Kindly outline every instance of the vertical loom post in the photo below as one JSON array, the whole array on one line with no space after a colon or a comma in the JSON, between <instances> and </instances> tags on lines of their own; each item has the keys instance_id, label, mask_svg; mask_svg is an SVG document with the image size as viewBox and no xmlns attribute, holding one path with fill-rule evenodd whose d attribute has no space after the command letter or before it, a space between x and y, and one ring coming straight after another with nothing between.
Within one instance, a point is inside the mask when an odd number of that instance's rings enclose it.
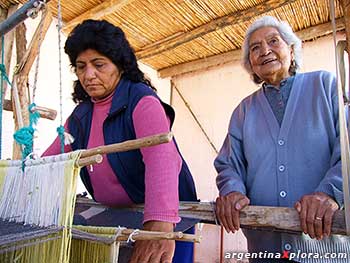
<instances>
[{"instance_id":1,"label":"vertical loom post","mask_svg":"<svg viewBox=\"0 0 350 263\"><path fill-rule=\"evenodd\" d=\"M349 139L348 132L346 122L344 101L343 100L343 92L341 88L339 77L339 69L337 52L336 47L337 46L336 39L335 11L335 5L334 0L329 0L331 20L332 24L333 32L333 42L335 54L336 70L336 77L338 94L339 116L340 143L341 147L341 161L343 181L344 208L345 210L345 222L347 235L350 235L350 196L349 187L350 165Z\"/></svg>"}]
</instances>

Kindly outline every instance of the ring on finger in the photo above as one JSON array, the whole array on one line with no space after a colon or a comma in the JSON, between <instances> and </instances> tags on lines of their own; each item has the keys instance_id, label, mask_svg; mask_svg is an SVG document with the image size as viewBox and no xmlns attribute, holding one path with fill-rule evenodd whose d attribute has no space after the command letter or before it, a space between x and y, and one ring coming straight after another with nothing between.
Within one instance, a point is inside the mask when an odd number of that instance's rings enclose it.
<instances>
[{"instance_id":1,"label":"ring on finger","mask_svg":"<svg viewBox=\"0 0 350 263\"><path fill-rule=\"evenodd\" d=\"M322 217L317 216L316 215L315 220L322 221Z\"/></svg>"}]
</instances>

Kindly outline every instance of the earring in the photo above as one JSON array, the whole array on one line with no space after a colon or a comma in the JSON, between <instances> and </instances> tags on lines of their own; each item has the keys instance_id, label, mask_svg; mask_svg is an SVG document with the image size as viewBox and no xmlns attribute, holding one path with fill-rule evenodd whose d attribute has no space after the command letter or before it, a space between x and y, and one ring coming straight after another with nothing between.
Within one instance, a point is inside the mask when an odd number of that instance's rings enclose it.
<instances>
[{"instance_id":1,"label":"earring","mask_svg":"<svg viewBox=\"0 0 350 263\"><path fill-rule=\"evenodd\" d=\"M291 62L291 67L295 68L296 67L296 63L294 59L292 59Z\"/></svg>"},{"instance_id":2,"label":"earring","mask_svg":"<svg viewBox=\"0 0 350 263\"><path fill-rule=\"evenodd\" d=\"M294 59L292 59L291 62L289 69L289 73L291 76L296 74L297 68L296 63Z\"/></svg>"}]
</instances>

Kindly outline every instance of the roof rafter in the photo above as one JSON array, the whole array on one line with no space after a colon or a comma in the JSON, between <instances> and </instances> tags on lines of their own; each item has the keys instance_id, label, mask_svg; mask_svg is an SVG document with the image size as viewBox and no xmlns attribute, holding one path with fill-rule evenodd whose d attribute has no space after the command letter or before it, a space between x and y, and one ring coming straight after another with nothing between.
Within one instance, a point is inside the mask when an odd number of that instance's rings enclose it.
<instances>
[{"instance_id":1,"label":"roof rafter","mask_svg":"<svg viewBox=\"0 0 350 263\"><path fill-rule=\"evenodd\" d=\"M136 0L107 0L109 1L105 1L75 18L69 21L65 24L63 28L63 32L68 33L77 25L83 21L87 19L100 19L103 17L113 13L130 4Z\"/></svg>"},{"instance_id":2,"label":"roof rafter","mask_svg":"<svg viewBox=\"0 0 350 263\"><path fill-rule=\"evenodd\" d=\"M193 61L184 63L159 70L159 76L162 78L171 77L183 74L188 73L204 70L220 65L240 60L241 58L241 49L227 52L222 54L211 56L207 58L200 59ZM296 33L301 40L305 41L330 34L332 31L332 26L330 21L326 23L321 24L296 32ZM343 30L345 27L344 19L342 18L336 19L337 31Z\"/></svg>"},{"instance_id":3,"label":"roof rafter","mask_svg":"<svg viewBox=\"0 0 350 263\"><path fill-rule=\"evenodd\" d=\"M217 19L213 20L206 24L200 26L190 31L180 34L173 38L166 40L161 40L155 43L149 45L136 52L137 59L142 59L151 57L163 52L173 49L177 47L190 41L222 28L235 24L237 24L248 21L253 17L263 14L285 5L289 5L297 0L284 1L286 0L268 0L263 3L245 10L239 11Z\"/></svg>"}]
</instances>

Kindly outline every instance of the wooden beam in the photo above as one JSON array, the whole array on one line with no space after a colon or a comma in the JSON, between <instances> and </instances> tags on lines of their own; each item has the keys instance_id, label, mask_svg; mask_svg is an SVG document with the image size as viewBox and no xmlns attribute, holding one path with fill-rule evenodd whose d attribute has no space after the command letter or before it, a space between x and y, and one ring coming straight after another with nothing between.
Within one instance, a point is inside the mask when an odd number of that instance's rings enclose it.
<instances>
[{"instance_id":1,"label":"wooden beam","mask_svg":"<svg viewBox=\"0 0 350 263\"><path fill-rule=\"evenodd\" d=\"M52 109L47 108L45 107L37 106L33 109L38 112L41 118L43 118L51 120L55 120L55 119L57 115L57 111ZM9 111L13 111L13 104L11 100L7 100L5 99L3 103L3 106L4 110Z\"/></svg>"},{"instance_id":2,"label":"wooden beam","mask_svg":"<svg viewBox=\"0 0 350 263\"><path fill-rule=\"evenodd\" d=\"M168 143L172 140L173 136L171 132L167 133L159 134L132 140L130 140L118 143L106 145L101 146L82 151L81 153L81 157L83 158L91 156L98 154L104 154L120 152L128 151L146 147L148 147L164 143Z\"/></svg>"},{"instance_id":3,"label":"wooden beam","mask_svg":"<svg viewBox=\"0 0 350 263\"><path fill-rule=\"evenodd\" d=\"M13 110L14 108L16 113L14 115L15 131L29 124L29 119L28 108L29 102L27 86L27 82L28 78L21 77L16 79L15 76L11 84L16 85L17 88L11 88L12 94ZM26 46L27 42L26 37L26 27L24 23L20 23L15 29L16 43L16 52L17 64L21 61L24 56L26 52ZM20 145L14 142L12 159L14 160L21 159L22 155Z\"/></svg>"},{"instance_id":4,"label":"wooden beam","mask_svg":"<svg viewBox=\"0 0 350 263\"><path fill-rule=\"evenodd\" d=\"M328 35L332 33L333 31L331 22L327 22L325 23L313 26L303 30L296 32L297 36L303 41L307 41L316 39L316 38ZM345 25L344 20L343 18L340 18L336 19L336 31L340 31L345 29Z\"/></svg>"},{"instance_id":5,"label":"wooden beam","mask_svg":"<svg viewBox=\"0 0 350 263\"><path fill-rule=\"evenodd\" d=\"M109 1L105 1L77 17L72 20L68 21L63 27L62 29L65 34L69 34L69 33L72 29L83 21L87 19L100 19L119 10L135 1L136 0L107 0Z\"/></svg>"},{"instance_id":6,"label":"wooden beam","mask_svg":"<svg viewBox=\"0 0 350 263\"><path fill-rule=\"evenodd\" d=\"M240 216L241 227L248 229L255 229L288 233L301 233L300 221L298 213L294 208L286 207L251 206L247 206L241 211ZM179 215L182 217L186 217L200 220L205 223L216 224L215 212L214 211L215 203L199 202L180 202L179 211ZM133 205L129 207L110 208L95 202L93 200L86 198L77 198L76 203L76 211L82 211L92 207L108 208L110 211L117 210L125 210L130 211L143 212L144 206L142 205ZM346 235L345 225L344 210L337 210L333 218L332 227L332 234Z\"/></svg>"},{"instance_id":7,"label":"wooden beam","mask_svg":"<svg viewBox=\"0 0 350 263\"><path fill-rule=\"evenodd\" d=\"M250 8L246 10L238 11L234 13L228 15L214 20L206 24L200 26L188 32L178 35L173 38L165 40L167 41L162 40L145 47L135 53L138 59L142 59L151 57L163 52L173 49L181 45L212 32L225 27L235 24L239 24L248 21L252 18L266 13L270 11L295 2L295 0L286 1L284 0L268 0L259 5Z\"/></svg>"},{"instance_id":8,"label":"wooden beam","mask_svg":"<svg viewBox=\"0 0 350 263\"><path fill-rule=\"evenodd\" d=\"M202 70L206 70L213 67L240 60L242 55L240 50L234 50L222 54L211 56L206 58L200 59L193 61L184 63L163 69L159 70L159 76L162 78L171 77L183 74L188 73L196 72ZM301 40L306 41L332 33L332 26L330 22L326 23L321 24L296 32L296 33ZM344 20L341 18L336 20L337 28L338 31L343 30L345 27Z\"/></svg>"},{"instance_id":9,"label":"wooden beam","mask_svg":"<svg viewBox=\"0 0 350 263\"><path fill-rule=\"evenodd\" d=\"M35 32L29 45L28 49L22 57L22 58L16 69L16 74L28 75L38 53L40 41L42 42L44 39L47 32L52 21L52 16L48 8L44 11L42 19L37 27Z\"/></svg>"},{"instance_id":10,"label":"wooden beam","mask_svg":"<svg viewBox=\"0 0 350 263\"><path fill-rule=\"evenodd\" d=\"M153 231L137 230L136 234L134 229L122 229L117 237L115 233L119 231L119 229L115 227L111 227L91 226L81 226L77 225L72 227L72 235L73 239L86 240L92 242L97 242L107 244L112 244L116 241L128 241L130 236L133 232L133 240L172 240L192 242L198 243L201 241L201 237L197 235L191 234L186 234L182 232L163 232Z\"/></svg>"},{"instance_id":11,"label":"wooden beam","mask_svg":"<svg viewBox=\"0 0 350 263\"><path fill-rule=\"evenodd\" d=\"M158 74L160 78L172 77L180 75L187 73L191 73L195 72L202 71L218 66L226 64L232 62L241 60L241 49L235 50L201 59L196 60L189 62L187 62L166 68L159 70Z\"/></svg>"}]
</instances>

